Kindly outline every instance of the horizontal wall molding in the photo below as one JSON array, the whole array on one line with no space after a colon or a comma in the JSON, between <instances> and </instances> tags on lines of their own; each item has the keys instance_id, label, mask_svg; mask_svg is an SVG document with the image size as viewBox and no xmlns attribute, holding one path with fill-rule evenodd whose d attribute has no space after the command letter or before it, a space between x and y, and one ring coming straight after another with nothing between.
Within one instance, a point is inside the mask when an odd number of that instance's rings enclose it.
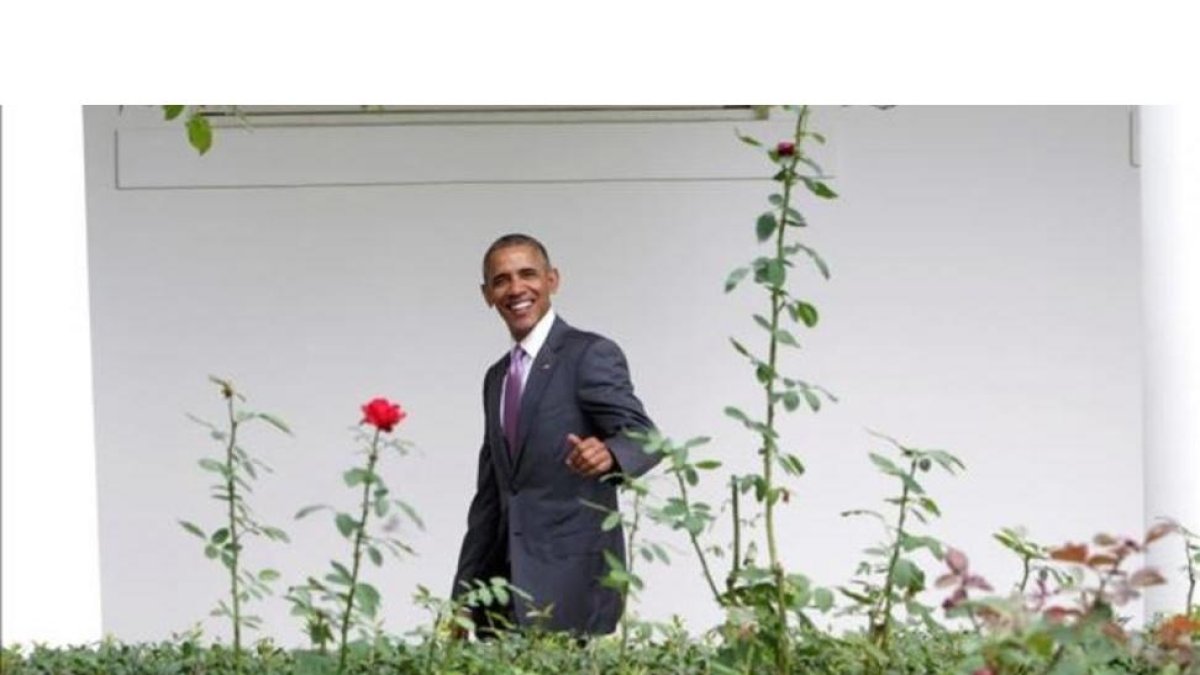
<instances>
[{"instance_id":1,"label":"horizontal wall molding","mask_svg":"<svg viewBox=\"0 0 1200 675\"><path fill-rule=\"evenodd\" d=\"M202 157L188 144L182 124L169 122L116 129L116 189L210 189L383 186L463 184L763 180L769 171L761 152L736 141L735 129L772 143L791 134L787 122L767 120L730 121L545 124L258 124L229 126L228 119L214 129L214 147ZM819 146L817 159L828 175L834 174L835 149Z\"/></svg>"}]
</instances>

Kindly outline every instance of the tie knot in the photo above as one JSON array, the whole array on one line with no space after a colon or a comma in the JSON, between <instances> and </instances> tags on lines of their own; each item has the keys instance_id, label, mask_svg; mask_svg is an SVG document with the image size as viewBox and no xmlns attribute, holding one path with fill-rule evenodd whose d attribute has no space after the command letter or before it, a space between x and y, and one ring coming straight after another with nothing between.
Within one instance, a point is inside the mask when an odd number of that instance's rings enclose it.
<instances>
[{"instance_id":1,"label":"tie knot","mask_svg":"<svg viewBox=\"0 0 1200 675\"><path fill-rule=\"evenodd\" d=\"M510 356L510 363L509 370L524 372L524 361L526 354L523 348L519 344L514 346Z\"/></svg>"}]
</instances>

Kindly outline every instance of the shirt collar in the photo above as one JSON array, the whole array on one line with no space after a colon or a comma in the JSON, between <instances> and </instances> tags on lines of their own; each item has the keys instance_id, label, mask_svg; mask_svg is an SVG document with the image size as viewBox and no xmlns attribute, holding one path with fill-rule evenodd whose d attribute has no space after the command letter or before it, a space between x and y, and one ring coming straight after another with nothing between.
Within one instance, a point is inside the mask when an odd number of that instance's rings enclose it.
<instances>
[{"instance_id":1,"label":"shirt collar","mask_svg":"<svg viewBox=\"0 0 1200 675\"><path fill-rule=\"evenodd\" d=\"M554 309L551 306L546 313L520 343L523 350L529 357L530 364L535 360L541 348L545 342L556 317Z\"/></svg>"}]
</instances>

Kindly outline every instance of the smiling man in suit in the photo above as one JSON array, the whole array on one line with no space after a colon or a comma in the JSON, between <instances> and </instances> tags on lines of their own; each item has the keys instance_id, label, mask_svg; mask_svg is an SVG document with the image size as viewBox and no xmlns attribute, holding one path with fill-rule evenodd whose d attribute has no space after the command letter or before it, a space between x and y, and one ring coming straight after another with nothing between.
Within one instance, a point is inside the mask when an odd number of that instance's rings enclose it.
<instances>
[{"instance_id":1,"label":"smiling man in suit","mask_svg":"<svg viewBox=\"0 0 1200 675\"><path fill-rule=\"evenodd\" d=\"M624 560L624 540L621 528L601 531L604 513L584 504L584 500L615 509L618 505L615 484L602 478L613 473L641 476L659 461L626 436L626 430L650 430L652 423L634 392L624 354L612 340L568 326L551 308L551 296L558 290L559 276L542 244L528 235L510 234L497 239L484 255L482 294L487 305L497 311L514 341L508 353L487 370L483 387L485 433L479 456L477 481L454 582L453 596L462 596L469 581L502 576L532 596L531 603L517 597L508 610L508 618L518 626L530 624L529 611L551 606L543 627L583 636L612 633L622 612L620 595L597 581L607 570L603 554L605 548ZM489 620L482 611L473 614L479 633L486 630Z\"/></svg>"}]
</instances>

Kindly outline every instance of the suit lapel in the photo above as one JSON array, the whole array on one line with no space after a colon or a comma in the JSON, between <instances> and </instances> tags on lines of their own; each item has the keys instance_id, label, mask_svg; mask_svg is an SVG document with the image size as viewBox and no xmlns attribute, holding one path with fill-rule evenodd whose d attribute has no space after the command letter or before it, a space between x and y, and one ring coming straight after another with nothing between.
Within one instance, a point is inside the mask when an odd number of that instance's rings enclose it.
<instances>
[{"instance_id":1,"label":"suit lapel","mask_svg":"<svg viewBox=\"0 0 1200 675\"><path fill-rule=\"evenodd\" d=\"M520 418L518 424L519 442L512 471L514 475L520 468L522 461L527 453L527 440L539 405L559 360L559 351L562 347L563 337L570 327L560 318L556 317L546 340L531 367L522 396Z\"/></svg>"},{"instance_id":2,"label":"suit lapel","mask_svg":"<svg viewBox=\"0 0 1200 675\"><path fill-rule=\"evenodd\" d=\"M504 375L508 367L509 357L505 356L494 366L487 379L485 415L485 427L487 431L489 446L500 451L491 453L499 469L506 475L506 483L511 484L513 469L511 455L500 424L500 398Z\"/></svg>"}]
</instances>

